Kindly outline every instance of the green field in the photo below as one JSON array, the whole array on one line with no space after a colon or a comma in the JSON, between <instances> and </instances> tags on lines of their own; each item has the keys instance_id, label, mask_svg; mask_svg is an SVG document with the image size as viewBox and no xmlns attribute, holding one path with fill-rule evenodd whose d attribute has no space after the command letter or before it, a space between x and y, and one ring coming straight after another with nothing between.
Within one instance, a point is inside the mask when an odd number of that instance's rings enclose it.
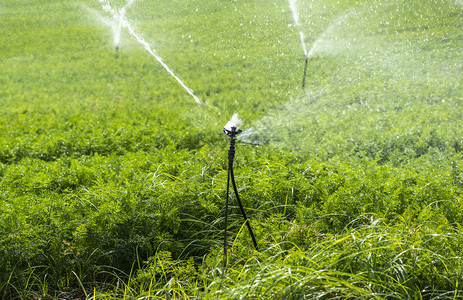
<instances>
[{"instance_id":1,"label":"green field","mask_svg":"<svg viewBox=\"0 0 463 300\"><path fill-rule=\"evenodd\" d=\"M2 299L461 299L463 295L463 226L463 4L461 0L296 0L298 25L287 0L183 0L161 1L135 0L124 13L133 31L122 25L117 59L114 40L118 19L126 0L1 0L0 9L0 295ZM234 112L240 116L243 131L237 143L234 169L239 192L257 239L259 251L254 248L233 195L229 215L227 269L223 269L223 241L229 138L221 131ZM199 104L137 39L143 39L204 104ZM306 86L302 88L305 58L299 32L309 53Z\"/></svg>"}]
</instances>

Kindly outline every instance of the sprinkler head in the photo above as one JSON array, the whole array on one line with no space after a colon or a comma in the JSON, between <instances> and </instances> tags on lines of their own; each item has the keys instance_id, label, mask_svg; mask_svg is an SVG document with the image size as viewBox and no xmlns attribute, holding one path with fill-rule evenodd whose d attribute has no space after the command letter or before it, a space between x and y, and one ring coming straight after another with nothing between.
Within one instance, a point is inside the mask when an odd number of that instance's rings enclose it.
<instances>
[{"instance_id":1,"label":"sprinkler head","mask_svg":"<svg viewBox=\"0 0 463 300\"><path fill-rule=\"evenodd\" d=\"M230 137L233 137L241 133L242 131L241 129L237 130L236 131L236 127L231 127L231 129L230 130L226 128L222 129L224 130L222 131Z\"/></svg>"},{"instance_id":2,"label":"sprinkler head","mask_svg":"<svg viewBox=\"0 0 463 300\"><path fill-rule=\"evenodd\" d=\"M238 124L239 126L242 122L242 121L238 119L238 115L236 113L234 114L233 114L232 118L225 126L223 130L224 133L231 137L233 137L241 133L242 132L241 128L240 130L237 130Z\"/></svg>"}]
</instances>

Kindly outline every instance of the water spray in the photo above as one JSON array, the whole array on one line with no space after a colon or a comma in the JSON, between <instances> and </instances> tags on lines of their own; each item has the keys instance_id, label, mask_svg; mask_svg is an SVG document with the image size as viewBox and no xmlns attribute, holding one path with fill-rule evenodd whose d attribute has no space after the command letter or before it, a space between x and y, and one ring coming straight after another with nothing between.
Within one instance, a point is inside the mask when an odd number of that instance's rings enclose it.
<instances>
[{"instance_id":1,"label":"water spray","mask_svg":"<svg viewBox=\"0 0 463 300\"><path fill-rule=\"evenodd\" d=\"M342 24L340 23L352 13L348 11L346 13L339 18L334 21L321 35L312 45L312 46L308 52L305 46L302 32L300 32L301 38L301 43L303 43L303 48L305 60L305 63L303 75L302 88L305 88L305 84L306 80L308 63L309 58L313 56L318 50L320 46L320 45L330 33L334 30L337 25ZM294 3L290 1L290 3L293 3L291 7L294 7Z\"/></svg>"},{"instance_id":2,"label":"water spray","mask_svg":"<svg viewBox=\"0 0 463 300\"><path fill-rule=\"evenodd\" d=\"M310 53L308 53L303 32L301 26L299 22L299 18L296 6L295 4L297 0L289 0L289 6L292 12L293 17L295 25L299 28L299 34L302 48L304 57L305 59L305 63L303 75L302 88L305 88L306 75L307 75L308 60L310 55Z\"/></svg>"},{"instance_id":3,"label":"water spray","mask_svg":"<svg viewBox=\"0 0 463 300\"><path fill-rule=\"evenodd\" d=\"M125 14L125 10L121 10L120 12L113 8L108 0L99 0L102 6L103 10L107 12L113 16L113 18L119 21L121 26L125 28L129 33L132 36L136 39L138 43L142 45L149 54L154 57L171 76L184 88L184 90L190 94L198 104L202 104L199 98L194 94L193 90L186 86L184 82L174 73L162 59L159 55L157 55L148 42L144 40L140 34L136 32L134 28L122 13ZM133 3L134 0L129 2L129 3Z\"/></svg>"},{"instance_id":4,"label":"water spray","mask_svg":"<svg viewBox=\"0 0 463 300\"><path fill-rule=\"evenodd\" d=\"M241 124L241 120L239 120L237 114L233 114L232 119L224 126L223 132L230 137L230 147L228 153L228 170L227 185L226 194L225 217L224 233L223 268L225 272L227 261L227 238L228 216L228 208L229 194L230 180L231 180L235 195L238 203L245 223L248 229L252 239L255 249L258 250L258 246L251 226L249 221L247 217L239 196L234 177L233 167L233 163L235 154L235 143L238 134L242 133L242 130L236 128Z\"/></svg>"},{"instance_id":5,"label":"water spray","mask_svg":"<svg viewBox=\"0 0 463 300\"><path fill-rule=\"evenodd\" d=\"M126 12L127 8L128 8L136 1L134 0L128 0L126 4L120 11L120 19L118 22L117 27L115 30L115 58L117 59L119 56L119 45L121 32L122 24L121 26L122 19L124 16Z\"/></svg>"},{"instance_id":6,"label":"water spray","mask_svg":"<svg viewBox=\"0 0 463 300\"><path fill-rule=\"evenodd\" d=\"M119 47L121 31L121 22L119 21L116 26L114 30L114 34L115 52L115 58L117 59L119 56ZM121 11L121 15L122 17L124 12L125 14L125 9Z\"/></svg>"}]
</instances>

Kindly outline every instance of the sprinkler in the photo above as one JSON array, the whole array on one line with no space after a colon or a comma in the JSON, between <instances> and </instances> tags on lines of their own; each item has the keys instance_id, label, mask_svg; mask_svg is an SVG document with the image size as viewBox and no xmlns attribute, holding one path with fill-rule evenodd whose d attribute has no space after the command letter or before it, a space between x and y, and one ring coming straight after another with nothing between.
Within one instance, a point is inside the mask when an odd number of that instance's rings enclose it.
<instances>
[{"instance_id":1,"label":"sprinkler","mask_svg":"<svg viewBox=\"0 0 463 300\"><path fill-rule=\"evenodd\" d=\"M119 46L120 45L116 44L115 49L115 58L117 59L119 56Z\"/></svg>"},{"instance_id":2,"label":"sprinkler","mask_svg":"<svg viewBox=\"0 0 463 300\"><path fill-rule=\"evenodd\" d=\"M308 62L309 58L308 55L305 55L305 65L303 74L302 87L303 88L305 88L305 84L307 72Z\"/></svg>"},{"instance_id":3,"label":"sprinkler","mask_svg":"<svg viewBox=\"0 0 463 300\"><path fill-rule=\"evenodd\" d=\"M300 28L299 30L299 34L302 48L305 59L305 64L304 71L303 75L302 88L305 88L306 75L307 75L308 60L310 55L307 51L304 35L302 28L299 22L299 18L297 9L295 4L297 0L289 0L289 5L292 12L295 25Z\"/></svg>"},{"instance_id":4,"label":"sprinkler","mask_svg":"<svg viewBox=\"0 0 463 300\"><path fill-rule=\"evenodd\" d=\"M258 250L257 243L251 226L249 221L247 217L239 196L234 177L233 167L233 163L235 154L235 142L237 138L236 136L242 132L242 130L237 130L237 127L241 122L236 114L234 114L231 120L224 126L223 132L230 137L230 147L228 153L228 170L227 185L226 198L225 215L224 238L224 251L223 268L225 272L227 260L227 237L228 215L228 208L229 192L230 180L231 180L234 192L242 214L245 223L248 229L252 239L255 249Z\"/></svg>"},{"instance_id":5,"label":"sprinkler","mask_svg":"<svg viewBox=\"0 0 463 300\"><path fill-rule=\"evenodd\" d=\"M135 30L130 23L124 16L127 7L131 5L135 0L129 0L126 6L121 9L120 11L113 8L109 0L98 0L102 5L103 10L109 13L119 23L116 23L117 26L115 32L115 44L119 46L120 34L119 26L125 28L131 36L135 38L137 42L143 46L147 52L159 62L162 66L194 99L198 104L203 104L199 98L194 94L193 90L186 86L184 82L175 74L163 60L160 56L157 55L148 42L144 40L142 36L137 32Z\"/></svg>"}]
</instances>

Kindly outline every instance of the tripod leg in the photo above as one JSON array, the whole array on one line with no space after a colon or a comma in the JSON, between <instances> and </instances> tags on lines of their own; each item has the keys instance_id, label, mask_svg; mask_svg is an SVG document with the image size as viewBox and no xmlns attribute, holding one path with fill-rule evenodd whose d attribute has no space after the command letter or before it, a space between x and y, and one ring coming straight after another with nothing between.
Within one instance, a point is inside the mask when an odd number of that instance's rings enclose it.
<instances>
[{"instance_id":1,"label":"tripod leg","mask_svg":"<svg viewBox=\"0 0 463 300\"><path fill-rule=\"evenodd\" d=\"M240 200L236 185L234 178L233 167L231 167L233 166L229 167L229 171L233 187L239 206L241 211L242 215L250 233L252 240L256 250L258 250L258 248L256 240L251 226L249 220L248 220L243 206Z\"/></svg>"},{"instance_id":2,"label":"tripod leg","mask_svg":"<svg viewBox=\"0 0 463 300\"><path fill-rule=\"evenodd\" d=\"M225 212L225 216L224 235L223 256L223 276L225 273L225 271L227 263L227 237L228 217L228 209L229 195L230 175L230 164L228 170L227 182L226 199Z\"/></svg>"}]
</instances>

